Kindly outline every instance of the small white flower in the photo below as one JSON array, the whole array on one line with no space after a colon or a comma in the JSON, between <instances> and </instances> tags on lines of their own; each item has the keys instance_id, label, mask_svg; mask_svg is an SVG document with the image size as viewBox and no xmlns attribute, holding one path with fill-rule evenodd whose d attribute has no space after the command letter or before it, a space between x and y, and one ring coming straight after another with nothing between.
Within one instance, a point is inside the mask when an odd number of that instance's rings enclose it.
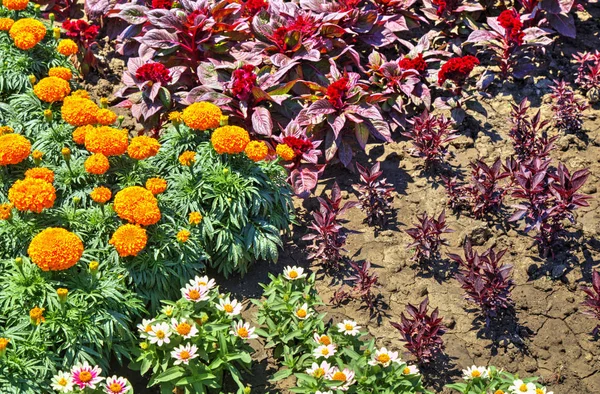
<instances>
[{"instance_id":1,"label":"small white flower","mask_svg":"<svg viewBox=\"0 0 600 394\"><path fill-rule=\"evenodd\" d=\"M71 373L67 372L60 371L58 374L54 375L51 381L51 387L55 390L61 393L68 393L73 391L74 383L73 384Z\"/></svg>"},{"instance_id":2,"label":"small white flower","mask_svg":"<svg viewBox=\"0 0 600 394\"><path fill-rule=\"evenodd\" d=\"M320 391L318 390L314 393L317 394L332 394L334 393L330 390L326 391Z\"/></svg>"},{"instance_id":3,"label":"small white flower","mask_svg":"<svg viewBox=\"0 0 600 394\"><path fill-rule=\"evenodd\" d=\"M415 375L419 374L419 370L416 366L412 365L406 365L402 372L403 375Z\"/></svg>"},{"instance_id":4,"label":"small white flower","mask_svg":"<svg viewBox=\"0 0 600 394\"><path fill-rule=\"evenodd\" d=\"M312 366L306 370L306 373L316 378L321 378L327 375L331 369L331 365L326 361L322 361L320 365L316 363L312 363Z\"/></svg>"},{"instance_id":5,"label":"small white flower","mask_svg":"<svg viewBox=\"0 0 600 394\"><path fill-rule=\"evenodd\" d=\"M192 338L198 334L198 330L194 322L184 320L180 321L172 317L171 321L171 325L172 331L176 333L186 339Z\"/></svg>"},{"instance_id":6,"label":"small white flower","mask_svg":"<svg viewBox=\"0 0 600 394\"><path fill-rule=\"evenodd\" d=\"M181 346L175 348L171 353L172 358L176 359L174 365L184 364L187 365L191 359L198 357L197 350L199 349L194 345L189 344L183 345L179 345Z\"/></svg>"},{"instance_id":7,"label":"small white flower","mask_svg":"<svg viewBox=\"0 0 600 394\"><path fill-rule=\"evenodd\" d=\"M359 334L360 333L359 328L360 330L361 326L358 326L356 322L351 320L345 320L341 323L337 323L338 331L343 334L348 335L355 336Z\"/></svg>"},{"instance_id":8,"label":"small white flower","mask_svg":"<svg viewBox=\"0 0 600 394\"><path fill-rule=\"evenodd\" d=\"M154 324L154 321L150 319L143 319L141 324L138 324L137 327L141 338L148 338L149 334L152 330L152 324Z\"/></svg>"},{"instance_id":9,"label":"small white flower","mask_svg":"<svg viewBox=\"0 0 600 394\"><path fill-rule=\"evenodd\" d=\"M314 350L313 355L317 358L321 358L321 357L326 359L333 356L336 352L336 347L332 344L328 345L323 345L319 346Z\"/></svg>"},{"instance_id":10,"label":"small white flower","mask_svg":"<svg viewBox=\"0 0 600 394\"><path fill-rule=\"evenodd\" d=\"M153 344L157 344L157 346L161 346L166 343L166 344L170 343L170 338L169 338L172 333L167 323L159 323L152 326L152 330L149 334L148 340Z\"/></svg>"},{"instance_id":11,"label":"small white flower","mask_svg":"<svg viewBox=\"0 0 600 394\"><path fill-rule=\"evenodd\" d=\"M228 296L227 298L219 300L219 304L215 308L224 312L229 316L236 316L240 314L242 310L242 305L235 299L231 300Z\"/></svg>"},{"instance_id":12,"label":"small white flower","mask_svg":"<svg viewBox=\"0 0 600 394\"><path fill-rule=\"evenodd\" d=\"M203 287L208 290L211 290L216 284L215 280L213 279L209 279L208 276L204 276L200 277L199 276L195 276L195 278L189 281L190 285L198 287Z\"/></svg>"},{"instance_id":13,"label":"small white flower","mask_svg":"<svg viewBox=\"0 0 600 394\"><path fill-rule=\"evenodd\" d=\"M369 362L370 365L382 365L383 367L387 367L393 362L397 362L398 358L398 352L388 351L385 347L378 350L376 350L372 357L372 358Z\"/></svg>"},{"instance_id":14,"label":"small white flower","mask_svg":"<svg viewBox=\"0 0 600 394\"><path fill-rule=\"evenodd\" d=\"M328 380L332 380L338 382L345 382L340 386L334 387L338 390L345 391L349 390L349 386L355 383L355 372L347 368L340 370L336 367L332 367L326 377Z\"/></svg>"},{"instance_id":15,"label":"small white flower","mask_svg":"<svg viewBox=\"0 0 600 394\"><path fill-rule=\"evenodd\" d=\"M233 324L230 334L241 338L245 340L250 339L255 339L259 336L254 333L255 329L254 327L250 327L249 323L245 323L241 320Z\"/></svg>"},{"instance_id":16,"label":"small white flower","mask_svg":"<svg viewBox=\"0 0 600 394\"><path fill-rule=\"evenodd\" d=\"M308 306L307 303L304 303L303 305L294 312L294 314L298 319L303 320L304 320L311 316L312 313L308 310Z\"/></svg>"},{"instance_id":17,"label":"small white flower","mask_svg":"<svg viewBox=\"0 0 600 394\"><path fill-rule=\"evenodd\" d=\"M514 381L513 380L513 385L509 387L509 391L514 394L536 394L536 388L534 384L532 383L526 383L519 379Z\"/></svg>"},{"instance_id":18,"label":"small white flower","mask_svg":"<svg viewBox=\"0 0 600 394\"><path fill-rule=\"evenodd\" d=\"M488 370L486 367L478 367L474 365L464 370L463 371L463 379L468 380L466 381L471 380L479 378L484 379L488 378L489 375Z\"/></svg>"},{"instance_id":19,"label":"small white flower","mask_svg":"<svg viewBox=\"0 0 600 394\"><path fill-rule=\"evenodd\" d=\"M205 301L209 299L209 290L205 287L200 286L196 286L188 284L186 287L181 289L182 294L184 298L188 300L188 301L197 302Z\"/></svg>"},{"instance_id":20,"label":"small white flower","mask_svg":"<svg viewBox=\"0 0 600 394\"><path fill-rule=\"evenodd\" d=\"M304 278L307 276L304 272L304 269L300 267L294 266L289 266L284 269L283 274L286 279L291 280L296 280Z\"/></svg>"}]
</instances>

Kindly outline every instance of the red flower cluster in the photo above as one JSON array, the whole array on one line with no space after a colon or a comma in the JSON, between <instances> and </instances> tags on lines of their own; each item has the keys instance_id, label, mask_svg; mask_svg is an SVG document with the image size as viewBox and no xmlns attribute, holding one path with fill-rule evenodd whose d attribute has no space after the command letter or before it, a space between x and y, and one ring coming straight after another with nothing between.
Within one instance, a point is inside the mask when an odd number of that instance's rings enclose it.
<instances>
[{"instance_id":1,"label":"red flower cluster","mask_svg":"<svg viewBox=\"0 0 600 394\"><path fill-rule=\"evenodd\" d=\"M232 75L231 84L231 91L233 95L240 100L245 101L249 99L256 82L257 76L254 72L254 66L250 65L246 65L234 71Z\"/></svg>"},{"instance_id":2,"label":"red flower cluster","mask_svg":"<svg viewBox=\"0 0 600 394\"><path fill-rule=\"evenodd\" d=\"M423 73L427 68L427 64L424 60L421 52L417 57L411 58L406 57L402 58L399 62L399 67L404 70L413 69Z\"/></svg>"},{"instance_id":3,"label":"red flower cluster","mask_svg":"<svg viewBox=\"0 0 600 394\"><path fill-rule=\"evenodd\" d=\"M247 17L251 17L255 15L261 11L262 10L267 8L268 7L268 3L264 0L248 0L242 4L242 12L243 16Z\"/></svg>"},{"instance_id":4,"label":"red flower cluster","mask_svg":"<svg viewBox=\"0 0 600 394\"><path fill-rule=\"evenodd\" d=\"M345 95L349 89L349 79L346 77L344 77L330 84L327 89L326 95L329 101L335 108L340 109L344 106L343 99Z\"/></svg>"},{"instance_id":5,"label":"red flower cluster","mask_svg":"<svg viewBox=\"0 0 600 394\"><path fill-rule=\"evenodd\" d=\"M520 15L517 11L513 9L514 10L506 10L501 13L498 18L498 22L506 31L505 35L506 39L517 44L517 45L521 45L523 41L524 34L522 30L523 25L520 19Z\"/></svg>"},{"instance_id":6,"label":"red flower cluster","mask_svg":"<svg viewBox=\"0 0 600 394\"><path fill-rule=\"evenodd\" d=\"M469 55L462 57L450 58L441 68L438 73L438 84L442 85L446 80L450 80L454 82L458 85L462 85L470 74L475 66L479 64L479 61L476 57Z\"/></svg>"},{"instance_id":7,"label":"red flower cluster","mask_svg":"<svg viewBox=\"0 0 600 394\"><path fill-rule=\"evenodd\" d=\"M98 34L100 28L98 25L90 24L86 21L82 19L77 20L73 21L73 20L68 19L62 23L62 27L66 30L66 36L69 37L82 44L84 48L87 48L96 37Z\"/></svg>"},{"instance_id":8,"label":"red flower cluster","mask_svg":"<svg viewBox=\"0 0 600 394\"><path fill-rule=\"evenodd\" d=\"M171 82L172 78L168 69L161 63L154 62L145 64L138 68L135 75L138 80L142 82L150 81L155 83L159 82L164 85Z\"/></svg>"},{"instance_id":9,"label":"red flower cluster","mask_svg":"<svg viewBox=\"0 0 600 394\"><path fill-rule=\"evenodd\" d=\"M288 136L283 138L283 143L293 149L296 158L301 158L302 154L307 152L314 148L313 144L310 140L293 136Z\"/></svg>"},{"instance_id":10,"label":"red flower cluster","mask_svg":"<svg viewBox=\"0 0 600 394\"><path fill-rule=\"evenodd\" d=\"M172 8L173 4L173 0L152 0L152 4L151 5L152 9L166 9L168 10Z\"/></svg>"}]
</instances>

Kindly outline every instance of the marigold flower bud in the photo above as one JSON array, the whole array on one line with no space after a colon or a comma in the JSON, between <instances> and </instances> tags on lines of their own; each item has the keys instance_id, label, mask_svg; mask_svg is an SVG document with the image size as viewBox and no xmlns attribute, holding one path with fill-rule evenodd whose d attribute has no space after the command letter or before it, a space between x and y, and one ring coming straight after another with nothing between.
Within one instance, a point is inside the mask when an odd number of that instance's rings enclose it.
<instances>
[{"instance_id":1,"label":"marigold flower bud","mask_svg":"<svg viewBox=\"0 0 600 394\"><path fill-rule=\"evenodd\" d=\"M93 273L97 272L99 266L99 262L97 261L91 261L88 266L89 270Z\"/></svg>"},{"instance_id":2,"label":"marigold flower bud","mask_svg":"<svg viewBox=\"0 0 600 394\"><path fill-rule=\"evenodd\" d=\"M21 264L22 266L23 260L21 257L16 257L18 258L15 258L15 264L20 266Z\"/></svg>"},{"instance_id":3,"label":"marigold flower bud","mask_svg":"<svg viewBox=\"0 0 600 394\"><path fill-rule=\"evenodd\" d=\"M53 23L55 20L55 15L54 13L50 13L48 16L51 23Z\"/></svg>"},{"instance_id":4,"label":"marigold flower bud","mask_svg":"<svg viewBox=\"0 0 600 394\"><path fill-rule=\"evenodd\" d=\"M37 82L37 78L34 76L36 75L30 74L28 77L29 80L32 85L33 85Z\"/></svg>"},{"instance_id":5,"label":"marigold flower bud","mask_svg":"<svg viewBox=\"0 0 600 394\"><path fill-rule=\"evenodd\" d=\"M52 110L48 109L45 109L43 113L44 117L47 122L51 122L53 118L53 115Z\"/></svg>"},{"instance_id":6,"label":"marigold flower bud","mask_svg":"<svg viewBox=\"0 0 600 394\"><path fill-rule=\"evenodd\" d=\"M0 338L0 357L4 356L6 352L7 347L10 341L10 339L6 338Z\"/></svg>"},{"instance_id":7,"label":"marigold flower bud","mask_svg":"<svg viewBox=\"0 0 600 394\"><path fill-rule=\"evenodd\" d=\"M53 29L53 37L58 40L59 38L60 40L61 32L60 28L56 27L54 28Z\"/></svg>"},{"instance_id":8,"label":"marigold flower bud","mask_svg":"<svg viewBox=\"0 0 600 394\"><path fill-rule=\"evenodd\" d=\"M71 155L71 151L68 147L64 147L63 149L62 147L61 153L63 156L63 157L67 162L70 161Z\"/></svg>"},{"instance_id":9,"label":"marigold flower bud","mask_svg":"<svg viewBox=\"0 0 600 394\"><path fill-rule=\"evenodd\" d=\"M58 288L57 290L57 294L61 303L62 303L66 302L68 293L68 289L64 288Z\"/></svg>"}]
</instances>

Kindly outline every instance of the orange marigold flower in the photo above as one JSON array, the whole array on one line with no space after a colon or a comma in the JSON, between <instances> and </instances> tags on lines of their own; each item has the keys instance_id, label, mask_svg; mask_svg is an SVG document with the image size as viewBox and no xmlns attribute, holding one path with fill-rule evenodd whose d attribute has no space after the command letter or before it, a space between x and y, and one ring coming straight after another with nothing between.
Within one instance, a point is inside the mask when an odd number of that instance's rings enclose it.
<instances>
[{"instance_id":1,"label":"orange marigold flower","mask_svg":"<svg viewBox=\"0 0 600 394\"><path fill-rule=\"evenodd\" d=\"M110 239L109 244L113 245L121 257L136 256L145 248L148 239L146 230L137 225L129 224L125 224L118 228Z\"/></svg>"},{"instance_id":2,"label":"orange marigold flower","mask_svg":"<svg viewBox=\"0 0 600 394\"><path fill-rule=\"evenodd\" d=\"M179 231L176 236L178 240L179 241L183 243L187 242L188 241L191 234L187 229L183 229Z\"/></svg>"},{"instance_id":3,"label":"orange marigold flower","mask_svg":"<svg viewBox=\"0 0 600 394\"><path fill-rule=\"evenodd\" d=\"M48 75L51 76L57 77L62 79L68 81L72 79L72 72L69 68L63 67L53 67L49 69Z\"/></svg>"},{"instance_id":4,"label":"orange marigold flower","mask_svg":"<svg viewBox=\"0 0 600 394\"><path fill-rule=\"evenodd\" d=\"M77 45L73 40L69 39L62 39L58 44L56 50L61 54L66 56L75 55L78 51L79 49Z\"/></svg>"},{"instance_id":5,"label":"orange marigold flower","mask_svg":"<svg viewBox=\"0 0 600 394\"><path fill-rule=\"evenodd\" d=\"M22 32L23 33L16 34L14 38L14 43L16 47L20 49L25 51L29 50L33 48L37 45L38 41L37 41L32 33Z\"/></svg>"},{"instance_id":6,"label":"orange marigold flower","mask_svg":"<svg viewBox=\"0 0 600 394\"><path fill-rule=\"evenodd\" d=\"M179 157L179 161L182 165L187 166L189 166L196 162L195 161L196 152L190 151L184 151Z\"/></svg>"},{"instance_id":7,"label":"orange marigold flower","mask_svg":"<svg viewBox=\"0 0 600 394\"><path fill-rule=\"evenodd\" d=\"M61 78L55 76L52 76L41 79L34 87L33 90L35 95L42 101L51 103L64 100L65 97L69 95L71 91L69 83L65 80Z\"/></svg>"},{"instance_id":8,"label":"orange marigold flower","mask_svg":"<svg viewBox=\"0 0 600 394\"><path fill-rule=\"evenodd\" d=\"M114 199L113 208L119 217L132 223L146 226L157 223L161 217L161 213L158 207L158 201L151 191L138 186L131 186L120 191L116 194Z\"/></svg>"},{"instance_id":9,"label":"orange marigold flower","mask_svg":"<svg viewBox=\"0 0 600 394\"><path fill-rule=\"evenodd\" d=\"M42 152L38 150L34 150L31 155L32 155L33 159L37 160L41 160L43 157L43 152Z\"/></svg>"},{"instance_id":10,"label":"orange marigold flower","mask_svg":"<svg viewBox=\"0 0 600 394\"><path fill-rule=\"evenodd\" d=\"M125 129L119 129L106 126L102 126L90 130L86 133L85 140L85 146L88 151L95 153L101 153L107 156L113 156L120 155L126 152L128 147L128 131Z\"/></svg>"},{"instance_id":11,"label":"orange marigold flower","mask_svg":"<svg viewBox=\"0 0 600 394\"><path fill-rule=\"evenodd\" d=\"M107 172L110 168L110 164L108 158L104 155L100 153L95 153L97 154L93 154L85 160L84 165L85 170L90 174L101 175Z\"/></svg>"},{"instance_id":12,"label":"orange marigold flower","mask_svg":"<svg viewBox=\"0 0 600 394\"><path fill-rule=\"evenodd\" d=\"M108 109L99 109L96 115L97 123L107 126L113 124L117 119L117 114L112 111Z\"/></svg>"},{"instance_id":13,"label":"orange marigold flower","mask_svg":"<svg viewBox=\"0 0 600 394\"><path fill-rule=\"evenodd\" d=\"M243 128L236 126L223 126L214 131L211 137L211 142L216 152L220 154L226 153L231 154L242 153L250 141L249 133Z\"/></svg>"},{"instance_id":14,"label":"orange marigold flower","mask_svg":"<svg viewBox=\"0 0 600 394\"><path fill-rule=\"evenodd\" d=\"M90 97L89 92L83 89L79 89L75 91L74 91L71 96L76 97L89 99Z\"/></svg>"},{"instance_id":15,"label":"orange marigold flower","mask_svg":"<svg viewBox=\"0 0 600 394\"><path fill-rule=\"evenodd\" d=\"M268 153L268 147L265 142L261 141L252 141L248 143L245 149L245 153L247 157L256 162L259 161L264 160Z\"/></svg>"},{"instance_id":16,"label":"orange marigold flower","mask_svg":"<svg viewBox=\"0 0 600 394\"><path fill-rule=\"evenodd\" d=\"M24 178L26 179L16 181L9 190L8 195L9 200L19 211L29 211L39 213L44 209L48 209L52 207L56 198L56 191L53 185L45 180L33 178Z\"/></svg>"},{"instance_id":17,"label":"orange marigold flower","mask_svg":"<svg viewBox=\"0 0 600 394\"><path fill-rule=\"evenodd\" d=\"M97 105L90 99L74 94L65 98L61 110L62 117L64 121L73 126L82 126L94 124L96 123L96 115L99 109Z\"/></svg>"},{"instance_id":18,"label":"orange marigold flower","mask_svg":"<svg viewBox=\"0 0 600 394\"><path fill-rule=\"evenodd\" d=\"M44 38L46 34L46 29L42 22L32 18L25 18L16 21L11 27L9 31L9 35L14 41L17 48L24 50L28 50L32 48Z\"/></svg>"},{"instance_id":19,"label":"orange marigold flower","mask_svg":"<svg viewBox=\"0 0 600 394\"><path fill-rule=\"evenodd\" d=\"M0 18L0 31L9 31L13 24L14 24L14 20L9 18Z\"/></svg>"},{"instance_id":20,"label":"orange marigold flower","mask_svg":"<svg viewBox=\"0 0 600 394\"><path fill-rule=\"evenodd\" d=\"M53 184L55 175L53 171L47 168L41 167L35 167L37 168L32 168L27 170L25 173L25 178L33 178L37 179L46 180L45 181Z\"/></svg>"},{"instance_id":21,"label":"orange marigold flower","mask_svg":"<svg viewBox=\"0 0 600 394\"><path fill-rule=\"evenodd\" d=\"M36 307L32 308L29 313L32 324L37 325L38 325L46 320L43 315L45 308L40 308L36 306Z\"/></svg>"},{"instance_id":22,"label":"orange marigold flower","mask_svg":"<svg viewBox=\"0 0 600 394\"><path fill-rule=\"evenodd\" d=\"M75 143L80 145L84 145L85 143L85 137L88 131L95 128L91 125L84 125L86 126L82 126L78 127L73 131L72 138Z\"/></svg>"},{"instance_id":23,"label":"orange marigold flower","mask_svg":"<svg viewBox=\"0 0 600 394\"><path fill-rule=\"evenodd\" d=\"M10 126L0 126L0 136L2 136L4 134L14 133L14 129Z\"/></svg>"},{"instance_id":24,"label":"orange marigold flower","mask_svg":"<svg viewBox=\"0 0 600 394\"><path fill-rule=\"evenodd\" d=\"M65 270L76 264L80 259L84 251L84 246L79 236L62 228L46 228L34 237L28 248L28 254L32 262L44 271L54 271Z\"/></svg>"},{"instance_id":25,"label":"orange marigold flower","mask_svg":"<svg viewBox=\"0 0 600 394\"><path fill-rule=\"evenodd\" d=\"M13 11L17 11L24 10L27 6L29 2L29 0L2 0L2 5L8 9Z\"/></svg>"},{"instance_id":26,"label":"orange marigold flower","mask_svg":"<svg viewBox=\"0 0 600 394\"><path fill-rule=\"evenodd\" d=\"M101 186L94 188L94 189L90 194L91 199L95 202L100 204L104 204L110 200L112 196L111 190L106 187Z\"/></svg>"},{"instance_id":27,"label":"orange marigold flower","mask_svg":"<svg viewBox=\"0 0 600 394\"><path fill-rule=\"evenodd\" d=\"M137 136L132 139L127 150L127 152L131 158L138 160L142 160L151 157L155 156L158 152L161 146L159 142L154 138L146 136Z\"/></svg>"},{"instance_id":28,"label":"orange marigold flower","mask_svg":"<svg viewBox=\"0 0 600 394\"><path fill-rule=\"evenodd\" d=\"M194 211L189 214L189 216L188 220L191 225L196 225L200 224L203 218L202 214L200 212Z\"/></svg>"},{"instance_id":29,"label":"orange marigold flower","mask_svg":"<svg viewBox=\"0 0 600 394\"><path fill-rule=\"evenodd\" d=\"M293 160L295 156L295 152L294 151L291 147L286 144L278 144L276 148L276 153L282 158L287 161L289 161Z\"/></svg>"},{"instance_id":30,"label":"orange marigold flower","mask_svg":"<svg viewBox=\"0 0 600 394\"><path fill-rule=\"evenodd\" d=\"M190 128L203 131L209 129L213 129L219 126L222 113L219 107L211 103L205 102L198 102L191 105L184 109L182 116L184 123Z\"/></svg>"},{"instance_id":31,"label":"orange marigold flower","mask_svg":"<svg viewBox=\"0 0 600 394\"><path fill-rule=\"evenodd\" d=\"M31 143L23 136L18 134L10 133L8 134L0 135L0 166L4 166L12 164L18 164L27 158L31 151Z\"/></svg>"},{"instance_id":32,"label":"orange marigold flower","mask_svg":"<svg viewBox=\"0 0 600 394\"><path fill-rule=\"evenodd\" d=\"M168 117L171 122L177 125L183 123L183 113L179 111L174 111L170 113Z\"/></svg>"},{"instance_id":33,"label":"orange marigold flower","mask_svg":"<svg viewBox=\"0 0 600 394\"><path fill-rule=\"evenodd\" d=\"M7 220L11 218L12 214L13 204L11 203L2 203L4 204L0 204L0 220Z\"/></svg>"},{"instance_id":34,"label":"orange marigold flower","mask_svg":"<svg viewBox=\"0 0 600 394\"><path fill-rule=\"evenodd\" d=\"M146 181L145 187L148 190L153 193L151 194L157 195L162 193L166 190L167 186L167 181L161 178L151 178Z\"/></svg>"}]
</instances>

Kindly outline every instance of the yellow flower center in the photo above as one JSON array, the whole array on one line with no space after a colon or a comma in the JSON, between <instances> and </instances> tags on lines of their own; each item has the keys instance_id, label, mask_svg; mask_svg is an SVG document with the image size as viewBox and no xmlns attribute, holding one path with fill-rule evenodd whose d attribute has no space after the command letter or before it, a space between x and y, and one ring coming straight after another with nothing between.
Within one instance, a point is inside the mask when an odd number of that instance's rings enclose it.
<instances>
[{"instance_id":1,"label":"yellow flower center","mask_svg":"<svg viewBox=\"0 0 600 394\"><path fill-rule=\"evenodd\" d=\"M120 393L123 389L123 388L120 383L114 382L109 386L109 390L114 393Z\"/></svg>"},{"instance_id":2,"label":"yellow flower center","mask_svg":"<svg viewBox=\"0 0 600 394\"><path fill-rule=\"evenodd\" d=\"M249 334L247 329L244 327L240 327L239 329L238 327L237 334L242 338L247 338Z\"/></svg>"},{"instance_id":3,"label":"yellow flower center","mask_svg":"<svg viewBox=\"0 0 600 394\"><path fill-rule=\"evenodd\" d=\"M349 331L353 330L354 326L350 324L345 324L345 330Z\"/></svg>"},{"instance_id":4,"label":"yellow flower center","mask_svg":"<svg viewBox=\"0 0 600 394\"><path fill-rule=\"evenodd\" d=\"M180 352L180 358L183 360L188 360L190 357L190 353L188 351L184 350Z\"/></svg>"},{"instance_id":5,"label":"yellow flower center","mask_svg":"<svg viewBox=\"0 0 600 394\"><path fill-rule=\"evenodd\" d=\"M403 374L410 374L410 369L409 367L405 367L403 370Z\"/></svg>"},{"instance_id":6,"label":"yellow flower center","mask_svg":"<svg viewBox=\"0 0 600 394\"><path fill-rule=\"evenodd\" d=\"M505 394L503 390L498 390L493 394Z\"/></svg>"},{"instance_id":7,"label":"yellow flower center","mask_svg":"<svg viewBox=\"0 0 600 394\"><path fill-rule=\"evenodd\" d=\"M191 325L187 323L184 322L179 324L176 329L179 334L183 336L188 335L191 331Z\"/></svg>"},{"instance_id":8,"label":"yellow flower center","mask_svg":"<svg viewBox=\"0 0 600 394\"><path fill-rule=\"evenodd\" d=\"M152 329L151 325L146 325L145 330L146 333L148 333L152 331Z\"/></svg>"},{"instance_id":9,"label":"yellow flower center","mask_svg":"<svg viewBox=\"0 0 600 394\"><path fill-rule=\"evenodd\" d=\"M336 371L332 377L332 380L339 381L346 381L347 379L346 375L343 372L339 371L337 373Z\"/></svg>"},{"instance_id":10,"label":"yellow flower center","mask_svg":"<svg viewBox=\"0 0 600 394\"><path fill-rule=\"evenodd\" d=\"M188 295L190 299L195 300L199 299L200 298L200 294L197 290L193 289L189 291Z\"/></svg>"},{"instance_id":11,"label":"yellow flower center","mask_svg":"<svg viewBox=\"0 0 600 394\"><path fill-rule=\"evenodd\" d=\"M528 390L527 386L524 382L519 388L519 391L523 392L527 392Z\"/></svg>"},{"instance_id":12,"label":"yellow flower center","mask_svg":"<svg viewBox=\"0 0 600 394\"><path fill-rule=\"evenodd\" d=\"M155 335L156 335L157 338L162 339L165 337L165 333L161 330L158 330Z\"/></svg>"},{"instance_id":13,"label":"yellow flower center","mask_svg":"<svg viewBox=\"0 0 600 394\"><path fill-rule=\"evenodd\" d=\"M543 390L539 388L536 388L536 394L544 394Z\"/></svg>"},{"instance_id":14,"label":"yellow flower center","mask_svg":"<svg viewBox=\"0 0 600 394\"><path fill-rule=\"evenodd\" d=\"M476 378L481 376L481 374L479 370L473 370L471 374L472 377Z\"/></svg>"},{"instance_id":15,"label":"yellow flower center","mask_svg":"<svg viewBox=\"0 0 600 394\"><path fill-rule=\"evenodd\" d=\"M377 357L377 361L383 364L388 363L390 360L391 359L389 355L384 353L385 354L381 354Z\"/></svg>"},{"instance_id":16,"label":"yellow flower center","mask_svg":"<svg viewBox=\"0 0 600 394\"><path fill-rule=\"evenodd\" d=\"M203 281L199 281L198 284L200 286L207 286L207 282Z\"/></svg>"},{"instance_id":17,"label":"yellow flower center","mask_svg":"<svg viewBox=\"0 0 600 394\"><path fill-rule=\"evenodd\" d=\"M68 383L67 378L66 380L63 376L62 378L60 378L57 382L58 385L62 386L66 386Z\"/></svg>"},{"instance_id":18,"label":"yellow flower center","mask_svg":"<svg viewBox=\"0 0 600 394\"><path fill-rule=\"evenodd\" d=\"M234 309L232 305L231 304L227 304L223 306L224 310L228 313L232 313Z\"/></svg>"},{"instance_id":19,"label":"yellow flower center","mask_svg":"<svg viewBox=\"0 0 600 394\"><path fill-rule=\"evenodd\" d=\"M307 315L307 311L303 309L299 309L296 313L296 315L300 318L305 318Z\"/></svg>"},{"instance_id":20,"label":"yellow flower center","mask_svg":"<svg viewBox=\"0 0 600 394\"><path fill-rule=\"evenodd\" d=\"M325 374L325 372L323 368L317 368L314 372L313 376L317 378L320 378L324 376Z\"/></svg>"},{"instance_id":21,"label":"yellow flower center","mask_svg":"<svg viewBox=\"0 0 600 394\"><path fill-rule=\"evenodd\" d=\"M321 351L321 354L324 355L329 355L330 352L328 348L327 347L323 347Z\"/></svg>"},{"instance_id":22,"label":"yellow flower center","mask_svg":"<svg viewBox=\"0 0 600 394\"><path fill-rule=\"evenodd\" d=\"M331 344L331 339L326 335L324 335L320 337L319 342L324 345L328 345Z\"/></svg>"},{"instance_id":23,"label":"yellow flower center","mask_svg":"<svg viewBox=\"0 0 600 394\"><path fill-rule=\"evenodd\" d=\"M82 371L79 375L79 379L83 382L86 383L91 381L92 379L92 375L90 372L86 371Z\"/></svg>"},{"instance_id":24,"label":"yellow flower center","mask_svg":"<svg viewBox=\"0 0 600 394\"><path fill-rule=\"evenodd\" d=\"M298 277L298 275L297 271L293 270L289 272L289 277L292 279L294 279Z\"/></svg>"}]
</instances>

